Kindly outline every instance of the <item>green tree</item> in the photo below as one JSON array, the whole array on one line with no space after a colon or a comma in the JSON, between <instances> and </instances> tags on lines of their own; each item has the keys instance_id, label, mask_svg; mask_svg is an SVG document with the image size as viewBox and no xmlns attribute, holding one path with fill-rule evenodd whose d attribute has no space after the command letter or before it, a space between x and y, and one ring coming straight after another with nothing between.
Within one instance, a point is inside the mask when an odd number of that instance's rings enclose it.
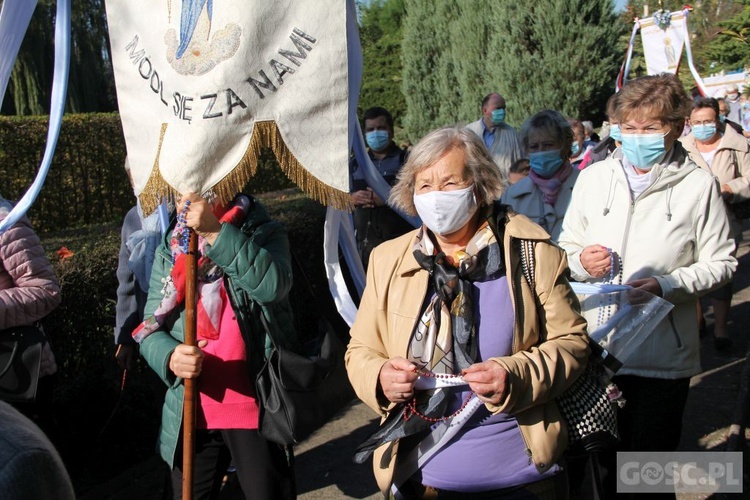
<instances>
[{"instance_id":1,"label":"green tree","mask_svg":"<svg viewBox=\"0 0 750 500\"><path fill-rule=\"evenodd\" d=\"M445 0L437 2L430 0L405 0L407 16L404 20L403 55L403 92L406 98L407 112L403 122L407 136L413 140L417 140L427 132L439 126L455 121L456 111L455 104L461 89L456 88L458 80L455 74L452 56L452 43L460 43L460 40L451 40L449 27L458 11L458 2L454 0Z\"/></svg>"},{"instance_id":2,"label":"green tree","mask_svg":"<svg viewBox=\"0 0 750 500\"><path fill-rule=\"evenodd\" d=\"M742 2L742 9L727 19L717 23L716 35L706 46L703 54L710 65L711 72L738 70L744 67L750 67L750 51L747 46L750 42L750 0L746 0Z\"/></svg>"},{"instance_id":3,"label":"green tree","mask_svg":"<svg viewBox=\"0 0 750 500\"><path fill-rule=\"evenodd\" d=\"M487 94L498 91L503 93L503 89L497 87L490 74L488 68L489 52L488 41L492 32L491 19L487 14L486 0L464 0L458 3L460 10L457 18L450 23L450 36L456 43L451 44L451 56L456 74L457 83L461 98L457 104L455 121L468 122L477 120L481 114L481 101ZM469 53L473 57L466 57Z\"/></svg>"},{"instance_id":4,"label":"green tree","mask_svg":"<svg viewBox=\"0 0 750 500\"><path fill-rule=\"evenodd\" d=\"M599 114L613 89L622 54L617 41L625 28L617 19L611 0L549 0L523 3L500 0L491 3L477 0L450 1L406 0L406 16L404 22L403 56L404 92L407 104L405 127L410 138L416 139L435 127L451 123L472 121L479 117L481 97L493 91L502 93L508 103L508 121L516 126L537 110L547 107L581 118L593 118Z\"/></svg>"},{"instance_id":5,"label":"green tree","mask_svg":"<svg viewBox=\"0 0 750 500\"><path fill-rule=\"evenodd\" d=\"M363 75L358 108L359 117L367 109L374 106L381 106L386 108L393 114L396 126L400 128L406 109L406 103L401 89L402 73L401 55L402 23L405 12L404 0L376 0L368 4L360 3L360 38L363 54Z\"/></svg>"},{"instance_id":6,"label":"green tree","mask_svg":"<svg viewBox=\"0 0 750 500\"><path fill-rule=\"evenodd\" d=\"M75 113L101 111L112 111L116 109L116 102L108 36L106 15L103 0L78 0L72 3L71 20L71 52L66 107L66 111ZM41 0L36 7L12 72L2 109L2 113L19 115L44 114L49 112L54 63L54 34L56 3L50 0Z\"/></svg>"},{"instance_id":7,"label":"green tree","mask_svg":"<svg viewBox=\"0 0 750 500\"><path fill-rule=\"evenodd\" d=\"M545 108L555 109L566 115L583 119L599 117L608 97L612 94L621 59L621 51L617 43L624 29L617 19L611 0L555 0L521 3L504 0L495 2L490 12L494 29L490 38L489 52L491 59L488 66L508 102L508 120L517 125L532 113Z\"/></svg>"}]
</instances>

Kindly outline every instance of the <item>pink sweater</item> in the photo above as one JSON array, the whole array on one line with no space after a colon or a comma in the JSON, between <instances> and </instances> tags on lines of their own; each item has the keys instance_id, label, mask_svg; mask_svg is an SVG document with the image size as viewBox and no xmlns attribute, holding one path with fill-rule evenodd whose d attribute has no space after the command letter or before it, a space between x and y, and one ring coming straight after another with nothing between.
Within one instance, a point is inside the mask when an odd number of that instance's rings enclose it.
<instances>
[{"instance_id":1,"label":"pink sweater","mask_svg":"<svg viewBox=\"0 0 750 500\"><path fill-rule=\"evenodd\" d=\"M209 341L203 349L205 356L203 361L202 374L199 380L199 396L200 410L197 416L197 428L210 429L258 429L258 408L255 396L255 390L247 371L246 348L234 312L228 299L225 299L221 318L219 339Z\"/></svg>"}]
</instances>

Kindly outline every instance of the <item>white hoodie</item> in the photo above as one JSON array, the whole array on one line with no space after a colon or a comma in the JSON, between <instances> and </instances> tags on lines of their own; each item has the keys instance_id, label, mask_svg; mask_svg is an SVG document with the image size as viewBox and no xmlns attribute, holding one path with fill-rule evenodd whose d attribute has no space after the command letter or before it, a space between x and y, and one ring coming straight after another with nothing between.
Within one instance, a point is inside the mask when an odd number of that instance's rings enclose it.
<instances>
[{"instance_id":1,"label":"white hoodie","mask_svg":"<svg viewBox=\"0 0 750 500\"><path fill-rule=\"evenodd\" d=\"M662 290L662 296L675 305L669 316L662 321L634 355L618 373L668 379L688 377L700 372L699 341L695 302L696 298L728 282L736 269L735 245L716 179L693 163L680 144L676 143L663 165L655 165L651 174L654 181L640 196L633 200L621 162L622 154L618 148L610 158L594 164L581 172L573 191L572 199L564 219L559 244L566 250L573 278L578 281L603 282L610 277L595 279L586 272L579 259L584 247L596 244L611 248L622 260L622 283L649 277L656 278Z\"/></svg>"}]
</instances>

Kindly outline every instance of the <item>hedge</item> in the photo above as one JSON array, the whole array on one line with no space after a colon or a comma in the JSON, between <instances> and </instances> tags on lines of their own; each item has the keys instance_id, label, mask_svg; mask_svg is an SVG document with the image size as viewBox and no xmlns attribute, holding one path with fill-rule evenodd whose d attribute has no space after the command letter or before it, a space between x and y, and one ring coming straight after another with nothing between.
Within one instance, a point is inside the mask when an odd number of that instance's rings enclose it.
<instances>
[{"instance_id":1,"label":"hedge","mask_svg":"<svg viewBox=\"0 0 750 500\"><path fill-rule=\"evenodd\" d=\"M52 164L44 187L28 214L35 228L42 233L94 223L120 221L135 201L128 178L123 168L126 152L119 114L81 114L65 115ZM36 176L44 151L48 122L48 116L0 116L0 195L9 200L16 200L22 196ZM291 181L283 174L270 151L265 150L260 160L257 175L249 182L254 193L264 193L292 187Z\"/></svg>"}]
</instances>

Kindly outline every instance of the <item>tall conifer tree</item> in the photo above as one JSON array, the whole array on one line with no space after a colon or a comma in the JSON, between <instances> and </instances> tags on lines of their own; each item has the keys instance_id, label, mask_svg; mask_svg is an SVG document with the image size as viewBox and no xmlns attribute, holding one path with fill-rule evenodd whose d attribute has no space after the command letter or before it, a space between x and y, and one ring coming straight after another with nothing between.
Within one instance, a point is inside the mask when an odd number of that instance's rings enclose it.
<instances>
[{"instance_id":1,"label":"tall conifer tree","mask_svg":"<svg viewBox=\"0 0 750 500\"><path fill-rule=\"evenodd\" d=\"M452 121L451 116L455 114L455 108L460 92L453 66L451 54L450 24L456 20L457 2L453 0L405 0L407 16L404 20L404 38L402 43L403 65L403 91L407 105L407 111L404 121L404 127L410 139L417 140L427 132Z\"/></svg>"},{"instance_id":2,"label":"tall conifer tree","mask_svg":"<svg viewBox=\"0 0 750 500\"><path fill-rule=\"evenodd\" d=\"M522 2L498 0L488 14L492 16L493 31L490 38L489 49L491 73L508 101L508 121L517 123L539 110L546 108L556 109L569 116L580 118L591 117L601 110L606 100L613 91L622 53L618 40L624 28L618 21L611 0L551 0L536 2Z\"/></svg>"}]
</instances>

